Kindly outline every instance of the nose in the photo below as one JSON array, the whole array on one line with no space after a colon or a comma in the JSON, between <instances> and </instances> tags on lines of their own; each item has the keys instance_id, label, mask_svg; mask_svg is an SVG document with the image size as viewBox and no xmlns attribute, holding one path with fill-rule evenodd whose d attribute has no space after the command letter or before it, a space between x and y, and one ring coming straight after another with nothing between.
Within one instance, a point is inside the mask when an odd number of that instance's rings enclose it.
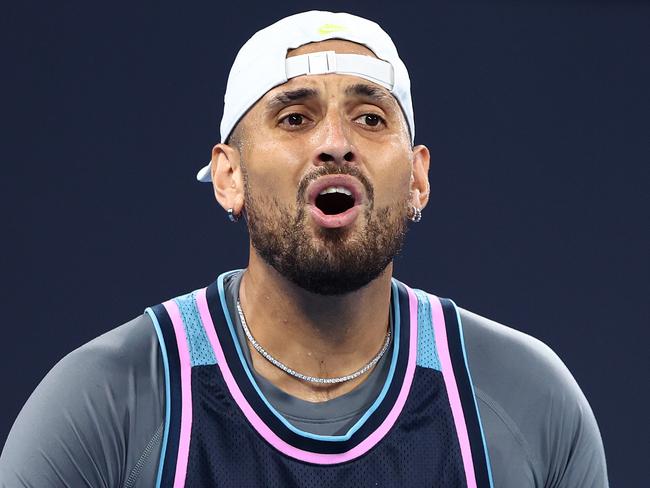
<instances>
[{"instance_id":1,"label":"nose","mask_svg":"<svg viewBox=\"0 0 650 488\"><path fill-rule=\"evenodd\" d=\"M317 166L330 162L341 164L345 162L355 162L357 158L356 151L350 139L350 134L339 114L333 114L322 120L321 125L320 144L315 148L313 156L313 163Z\"/></svg>"}]
</instances>

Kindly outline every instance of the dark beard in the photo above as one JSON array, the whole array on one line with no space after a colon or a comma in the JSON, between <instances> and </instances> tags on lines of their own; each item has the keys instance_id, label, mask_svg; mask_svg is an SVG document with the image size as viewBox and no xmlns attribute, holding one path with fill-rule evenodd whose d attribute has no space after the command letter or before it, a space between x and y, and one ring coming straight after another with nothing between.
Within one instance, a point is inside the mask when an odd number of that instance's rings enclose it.
<instances>
[{"instance_id":1,"label":"dark beard","mask_svg":"<svg viewBox=\"0 0 650 488\"><path fill-rule=\"evenodd\" d=\"M360 289L378 277L398 253L403 243L407 228L408 195L394 205L375 210L372 185L355 166L326 165L307 175L299 185L295 208L281 205L277 198L254 194L245 178L245 205L251 242L258 254L282 275L298 286L310 292L323 295L341 295ZM304 195L308 184L316 178L328 174L348 174L359 179L365 187L369 202L364 214L360 214L358 219L365 217L366 223L360 231L340 228L316 230L319 242L315 243L307 226L306 207Z\"/></svg>"}]
</instances>

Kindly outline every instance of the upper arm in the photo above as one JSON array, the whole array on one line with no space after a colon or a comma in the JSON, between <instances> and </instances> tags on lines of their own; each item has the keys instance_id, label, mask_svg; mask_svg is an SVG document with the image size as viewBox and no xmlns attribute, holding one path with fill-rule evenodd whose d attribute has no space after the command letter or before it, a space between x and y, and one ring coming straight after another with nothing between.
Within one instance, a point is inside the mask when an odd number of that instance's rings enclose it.
<instances>
[{"instance_id":1,"label":"upper arm","mask_svg":"<svg viewBox=\"0 0 650 488\"><path fill-rule=\"evenodd\" d=\"M608 486L605 457L601 438L592 410L574 378L559 357L545 344L525 334L461 309L469 364L475 386L496 415L483 419L483 413L488 411L488 404L479 403L482 419L490 424L484 425L489 452L497 454L491 461L495 481L501 479L503 486L512 486L507 478L501 477L511 469L508 460L525 452L527 470L521 474L530 480L529 486L538 486L546 488L603 488Z\"/></svg>"},{"instance_id":2,"label":"upper arm","mask_svg":"<svg viewBox=\"0 0 650 488\"><path fill-rule=\"evenodd\" d=\"M593 411L578 384L558 358L557 360L566 373L556 383L557 390L549 407L551 412L550 418L551 428L548 435L550 464L547 479L546 488L607 488L608 482L605 454L600 432Z\"/></svg>"},{"instance_id":3,"label":"upper arm","mask_svg":"<svg viewBox=\"0 0 650 488\"><path fill-rule=\"evenodd\" d=\"M49 372L32 394L16 419L0 457L0 487L17 487L120 487L162 420L161 384L156 347L148 335L154 334L147 317L141 316L70 353Z\"/></svg>"}]
</instances>

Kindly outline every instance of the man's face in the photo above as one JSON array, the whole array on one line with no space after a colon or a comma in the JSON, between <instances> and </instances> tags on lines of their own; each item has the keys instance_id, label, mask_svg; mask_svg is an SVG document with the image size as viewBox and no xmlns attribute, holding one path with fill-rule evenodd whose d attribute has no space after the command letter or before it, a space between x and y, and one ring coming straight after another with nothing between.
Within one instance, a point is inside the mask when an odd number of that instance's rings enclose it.
<instances>
[{"instance_id":1,"label":"man's face","mask_svg":"<svg viewBox=\"0 0 650 488\"><path fill-rule=\"evenodd\" d=\"M267 93L241 121L236 136L239 140L241 168L244 176L244 202L252 245L260 256L284 276L308 291L326 295L346 293L361 288L380 275L399 250L404 237L411 198L410 191L413 153L407 124L396 100L385 88L358 77L334 74L297 77ZM374 56L367 48L347 41L332 40L307 45L290 52L288 56L328 50Z\"/></svg>"}]
</instances>

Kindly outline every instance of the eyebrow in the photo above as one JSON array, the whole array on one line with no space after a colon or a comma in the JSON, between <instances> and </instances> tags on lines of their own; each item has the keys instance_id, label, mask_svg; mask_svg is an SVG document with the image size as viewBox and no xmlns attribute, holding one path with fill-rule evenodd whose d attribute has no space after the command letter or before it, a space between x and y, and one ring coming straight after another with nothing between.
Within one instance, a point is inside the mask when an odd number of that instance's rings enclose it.
<instances>
[{"instance_id":1,"label":"eyebrow","mask_svg":"<svg viewBox=\"0 0 650 488\"><path fill-rule=\"evenodd\" d=\"M267 104L267 110L271 111L279 109L284 106L306 101L318 97L320 93L318 90L311 88L299 88L299 89L280 92L272 97ZM375 103L390 103L394 100L392 96L378 87L364 83L359 83L346 87L345 96L356 96L364 98Z\"/></svg>"},{"instance_id":2,"label":"eyebrow","mask_svg":"<svg viewBox=\"0 0 650 488\"><path fill-rule=\"evenodd\" d=\"M274 95L268 103L267 108L271 110L298 102L302 102L311 99L315 98L320 94L317 90L310 88L301 88L295 90L285 91Z\"/></svg>"},{"instance_id":3,"label":"eyebrow","mask_svg":"<svg viewBox=\"0 0 650 488\"><path fill-rule=\"evenodd\" d=\"M357 96L365 98L378 103L384 102L385 103L389 103L393 97L385 91L373 85L363 83L359 83L347 87L344 93L348 96Z\"/></svg>"}]
</instances>

